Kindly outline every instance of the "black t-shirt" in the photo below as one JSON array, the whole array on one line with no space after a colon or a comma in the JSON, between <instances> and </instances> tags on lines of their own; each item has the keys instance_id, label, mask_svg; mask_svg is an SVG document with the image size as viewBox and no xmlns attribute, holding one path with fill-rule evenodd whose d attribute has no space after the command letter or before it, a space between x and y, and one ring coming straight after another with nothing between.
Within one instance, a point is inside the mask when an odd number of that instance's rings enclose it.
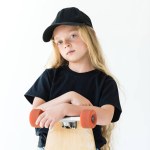
<instances>
[{"instance_id":1,"label":"black t-shirt","mask_svg":"<svg viewBox=\"0 0 150 150\"><path fill-rule=\"evenodd\" d=\"M107 75L101 71L96 69L88 72L82 73L78 73L72 70L67 66L63 66L56 69L52 68L48 69L45 70L41 75L35 82L30 89L26 92L25 96L32 105L34 97L39 97L45 100L46 102L59 96L69 91L74 91L80 94L90 100L93 105L96 106L100 107L106 104L110 104L114 106L115 108L114 116L113 117L112 122L116 122L119 118L122 111L121 109L117 85L113 78L112 77ZM96 146L97 147L102 147L106 142L105 138L101 136L101 126L97 125L93 130Z\"/></svg>"}]
</instances>

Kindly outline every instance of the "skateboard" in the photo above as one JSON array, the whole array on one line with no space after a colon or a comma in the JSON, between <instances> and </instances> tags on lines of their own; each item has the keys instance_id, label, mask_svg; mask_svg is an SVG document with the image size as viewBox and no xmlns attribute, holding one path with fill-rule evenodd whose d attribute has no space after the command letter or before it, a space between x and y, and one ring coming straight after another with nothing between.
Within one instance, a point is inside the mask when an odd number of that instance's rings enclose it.
<instances>
[{"instance_id":1,"label":"skateboard","mask_svg":"<svg viewBox=\"0 0 150 150\"><path fill-rule=\"evenodd\" d=\"M66 117L57 122L52 129L49 129L46 142L45 150L94 150L96 149L95 144L92 128L94 128L96 125L97 119L96 114L94 110L83 110L80 115L81 116ZM33 109L30 113L30 118L29 116L30 123L32 127L40 127L34 124L37 118L43 111L39 109Z\"/></svg>"}]
</instances>

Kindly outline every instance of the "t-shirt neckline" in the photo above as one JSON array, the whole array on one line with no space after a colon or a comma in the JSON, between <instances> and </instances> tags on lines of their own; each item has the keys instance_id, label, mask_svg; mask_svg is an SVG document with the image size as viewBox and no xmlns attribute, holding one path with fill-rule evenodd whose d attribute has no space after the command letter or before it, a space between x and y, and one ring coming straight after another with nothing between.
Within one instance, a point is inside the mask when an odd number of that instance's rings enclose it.
<instances>
[{"instance_id":1,"label":"t-shirt neckline","mask_svg":"<svg viewBox=\"0 0 150 150\"><path fill-rule=\"evenodd\" d=\"M94 69L86 72L82 72L80 73L73 70L68 67L70 66L65 66L65 68L67 71L68 72L73 75L80 76L87 76L95 74L97 71L97 69Z\"/></svg>"}]
</instances>

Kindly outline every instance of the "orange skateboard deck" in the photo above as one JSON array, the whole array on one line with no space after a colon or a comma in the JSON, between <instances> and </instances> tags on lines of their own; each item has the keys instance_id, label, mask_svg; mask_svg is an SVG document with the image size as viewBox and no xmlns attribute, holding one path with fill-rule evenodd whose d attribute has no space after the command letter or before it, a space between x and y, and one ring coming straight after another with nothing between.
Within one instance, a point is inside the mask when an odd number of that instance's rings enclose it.
<instances>
[{"instance_id":1,"label":"orange skateboard deck","mask_svg":"<svg viewBox=\"0 0 150 150\"><path fill-rule=\"evenodd\" d=\"M95 111L91 110L84 110L80 115L79 117L66 117L55 124L53 128L49 130L47 137L46 143L45 150L94 150L96 149L95 144L92 128L93 128L96 126L96 122L97 120ZM31 126L36 127L35 122L37 118L42 112L42 110L34 109L33 109L30 114L30 120Z\"/></svg>"}]
</instances>

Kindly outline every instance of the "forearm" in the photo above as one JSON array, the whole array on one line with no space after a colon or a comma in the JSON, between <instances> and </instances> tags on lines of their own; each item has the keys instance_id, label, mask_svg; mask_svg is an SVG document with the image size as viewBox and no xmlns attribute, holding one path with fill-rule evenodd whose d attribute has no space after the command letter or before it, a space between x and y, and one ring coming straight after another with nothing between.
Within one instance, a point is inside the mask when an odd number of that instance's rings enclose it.
<instances>
[{"instance_id":1,"label":"forearm","mask_svg":"<svg viewBox=\"0 0 150 150\"><path fill-rule=\"evenodd\" d=\"M48 109L41 114L37 119L36 121L36 125L40 124L40 127L46 127L46 128L50 126L50 128L54 126L54 124L66 116L80 116L81 112L86 109L91 110L95 110L95 111L97 115L97 125L106 125L110 124L110 123L112 119L113 113L112 113L110 108L114 108L113 107L112 105L109 109L109 105L104 105L104 108L100 107L92 106L83 106L75 105L67 103L61 103L57 105L56 105L50 109Z\"/></svg>"},{"instance_id":2,"label":"forearm","mask_svg":"<svg viewBox=\"0 0 150 150\"><path fill-rule=\"evenodd\" d=\"M70 103L76 105L92 105L90 101L81 95L76 92L72 91L68 91L70 92L67 92L53 99L48 101L48 102L43 103L42 102L40 106L39 104L37 108L39 109L42 109L44 111L56 105L64 103ZM35 99L38 99L43 100L39 98L38 98ZM43 102L45 100L41 101Z\"/></svg>"},{"instance_id":3,"label":"forearm","mask_svg":"<svg viewBox=\"0 0 150 150\"><path fill-rule=\"evenodd\" d=\"M70 103L71 99L71 95L70 92L68 92L66 93L51 100L42 104L37 107L39 109L46 110L56 105L64 103Z\"/></svg>"},{"instance_id":4,"label":"forearm","mask_svg":"<svg viewBox=\"0 0 150 150\"><path fill-rule=\"evenodd\" d=\"M113 106L110 106L111 109L107 109L99 107L93 106L78 106L70 104L64 104L66 105L65 108L65 115L68 116L79 116L82 110L83 111L85 109L94 110L96 112L97 116L97 125L106 125L110 124L113 116L114 110Z\"/></svg>"}]
</instances>

